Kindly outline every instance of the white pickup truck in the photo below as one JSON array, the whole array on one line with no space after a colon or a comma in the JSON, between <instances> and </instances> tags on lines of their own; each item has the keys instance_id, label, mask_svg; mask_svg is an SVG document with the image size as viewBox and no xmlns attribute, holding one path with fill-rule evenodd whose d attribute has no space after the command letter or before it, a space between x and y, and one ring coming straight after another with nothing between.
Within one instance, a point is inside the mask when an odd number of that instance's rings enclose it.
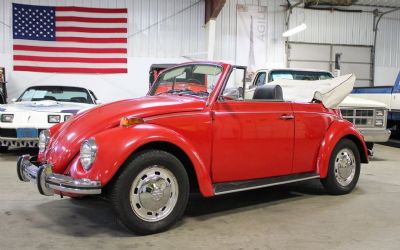
<instances>
[{"instance_id":1,"label":"white pickup truck","mask_svg":"<svg viewBox=\"0 0 400 250\"><path fill-rule=\"evenodd\" d=\"M388 112L388 106L382 102L351 96L345 98L343 102L339 106L343 117L356 125L356 126L364 136L369 150L372 150L374 142L386 142L390 136L390 130L386 129L386 125ZM311 85L313 80L321 80L333 78L333 75L328 71L305 69L297 69L287 68L285 69L262 69L257 71L253 81L245 90L245 95L249 96L253 94L255 87L268 83L281 78L297 80L309 80Z\"/></svg>"},{"instance_id":2,"label":"white pickup truck","mask_svg":"<svg viewBox=\"0 0 400 250\"><path fill-rule=\"evenodd\" d=\"M387 105L389 110L387 120L387 127L396 132L400 134L400 71L397 77L393 86L364 87L355 88L350 96L353 97L360 97L364 99L372 100L377 101L383 103Z\"/></svg>"}]
</instances>

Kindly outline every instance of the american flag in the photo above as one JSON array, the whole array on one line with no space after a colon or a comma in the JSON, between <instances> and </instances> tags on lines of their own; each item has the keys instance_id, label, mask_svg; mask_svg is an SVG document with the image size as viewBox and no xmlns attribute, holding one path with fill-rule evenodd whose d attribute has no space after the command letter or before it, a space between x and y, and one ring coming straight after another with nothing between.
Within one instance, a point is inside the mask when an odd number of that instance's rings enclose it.
<instances>
[{"instance_id":1,"label":"american flag","mask_svg":"<svg viewBox=\"0 0 400 250\"><path fill-rule=\"evenodd\" d=\"M98 73L102 74L111 73L127 73L127 8L92 8L69 6L58 7L17 4L13 3L13 47L14 71L21 71L72 73Z\"/></svg>"}]
</instances>

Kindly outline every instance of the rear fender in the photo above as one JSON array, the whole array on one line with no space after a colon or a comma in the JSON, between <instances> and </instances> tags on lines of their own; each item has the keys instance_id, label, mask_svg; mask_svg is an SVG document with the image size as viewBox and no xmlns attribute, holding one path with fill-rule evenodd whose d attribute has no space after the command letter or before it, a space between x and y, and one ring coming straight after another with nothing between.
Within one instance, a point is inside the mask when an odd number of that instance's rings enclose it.
<instances>
[{"instance_id":1,"label":"rear fender","mask_svg":"<svg viewBox=\"0 0 400 250\"><path fill-rule=\"evenodd\" d=\"M194 148L183 136L172 130L155 124L142 124L131 127L117 127L102 132L94 136L98 146L98 150L95 161L91 169L87 172L83 170L79 160L79 155L74 159L70 167L66 172L70 173L73 178L88 178L92 180L100 180L103 187L107 184L128 159L139 148L149 143L156 142L167 142L173 144L181 149L188 157L191 161L194 167L201 194L207 197L214 195L214 192L208 168Z\"/></svg>"},{"instance_id":2,"label":"rear fender","mask_svg":"<svg viewBox=\"0 0 400 250\"><path fill-rule=\"evenodd\" d=\"M345 120L335 120L330 126L323 140L322 140L317 160L317 170L321 178L325 178L327 175L331 155L337 143L343 138L347 138L353 141L356 145L359 150L360 155L362 163L368 163L368 153L367 149L366 144L362 135L351 123Z\"/></svg>"}]
</instances>

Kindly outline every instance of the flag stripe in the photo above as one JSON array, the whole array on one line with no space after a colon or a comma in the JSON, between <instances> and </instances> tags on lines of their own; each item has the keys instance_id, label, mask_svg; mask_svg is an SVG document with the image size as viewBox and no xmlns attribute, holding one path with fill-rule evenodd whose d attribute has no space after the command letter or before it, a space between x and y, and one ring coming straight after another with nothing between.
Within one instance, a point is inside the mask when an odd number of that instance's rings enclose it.
<instances>
[{"instance_id":1,"label":"flag stripe","mask_svg":"<svg viewBox=\"0 0 400 250\"><path fill-rule=\"evenodd\" d=\"M89 43L127 43L127 38L94 38L76 37L58 37L57 36L56 41L66 42L70 42Z\"/></svg>"},{"instance_id":2,"label":"flag stripe","mask_svg":"<svg viewBox=\"0 0 400 250\"><path fill-rule=\"evenodd\" d=\"M127 32L127 28L97 28L79 27L69 26L65 26L63 27L56 27L56 32L76 32L95 33L125 33L125 36Z\"/></svg>"},{"instance_id":3,"label":"flag stripe","mask_svg":"<svg viewBox=\"0 0 400 250\"><path fill-rule=\"evenodd\" d=\"M126 58L126 54L116 53L77 53L67 52L69 53L61 52L49 52L29 51L15 50L14 55L34 56L55 57L71 57L92 58Z\"/></svg>"},{"instance_id":4,"label":"flag stripe","mask_svg":"<svg viewBox=\"0 0 400 250\"><path fill-rule=\"evenodd\" d=\"M70 22L79 22L98 23L127 23L127 18L94 18L84 17L66 16L56 16L56 18L55 18L57 22L65 21Z\"/></svg>"},{"instance_id":5,"label":"flag stripe","mask_svg":"<svg viewBox=\"0 0 400 250\"><path fill-rule=\"evenodd\" d=\"M97 13L127 13L127 9L125 8L89 8L85 7L67 6L59 6L55 7L56 11L71 11L78 12Z\"/></svg>"},{"instance_id":6,"label":"flag stripe","mask_svg":"<svg viewBox=\"0 0 400 250\"><path fill-rule=\"evenodd\" d=\"M100 18L98 17L105 18L128 18L127 14L121 13L108 13L104 14L94 13L76 12L63 12L57 11L56 14L56 16L60 16L58 17L65 16L83 17Z\"/></svg>"},{"instance_id":7,"label":"flag stripe","mask_svg":"<svg viewBox=\"0 0 400 250\"><path fill-rule=\"evenodd\" d=\"M92 58L72 57L54 57L34 56L14 55L14 60L30 61L47 62L68 62L89 63L127 63L127 59L125 58Z\"/></svg>"},{"instance_id":8,"label":"flag stripe","mask_svg":"<svg viewBox=\"0 0 400 250\"><path fill-rule=\"evenodd\" d=\"M70 67L66 68L62 67L48 67L26 66L19 66L17 65L13 67L15 71L33 71L37 72L56 73L91 73L108 74L123 73L127 73L127 68L74 68Z\"/></svg>"},{"instance_id":9,"label":"flag stripe","mask_svg":"<svg viewBox=\"0 0 400 250\"><path fill-rule=\"evenodd\" d=\"M127 49L125 48L85 48L65 47L51 47L39 46L19 45L14 45L13 48L15 50L23 50L34 51L55 52L66 52L87 53L127 53Z\"/></svg>"},{"instance_id":10,"label":"flag stripe","mask_svg":"<svg viewBox=\"0 0 400 250\"><path fill-rule=\"evenodd\" d=\"M121 68L126 67L126 63L107 63L99 64L87 63L67 62L46 62L26 61L14 61L14 65L17 66L28 66L37 67L35 66L42 67L63 67L84 68Z\"/></svg>"},{"instance_id":11,"label":"flag stripe","mask_svg":"<svg viewBox=\"0 0 400 250\"><path fill-rule=\"evenodd\" d=\"M121 38L126 39L126 34L122 33L88 33L80 32L82 33L70 32L56 32L56 37L73 37L92 38Z\"/></svg>"},{"instance_id":12,"label":"flag stripe","mask_svg":"<svg viewBox=\"0 0 400 250\"><path fill-rule=\"evenodd\" d=\"M50 47L63 47L84 48L89 48L87 47L94 48L126 48L128 44L114 43L105 43L107 44L99 43L91 43L89 47L87 43L70 42L66 42L42 41L29 40L19 39L14 39L14 45L27 45L31 46Z\"/></svg>"},{"instance_id":13,"label":"flag stripe","mask_svg":"<svg viewBox=\"0 0 400 250\"><path fill-rule=\"evenodd\" d=\"M62 22L56 22L56 27L75 26L85 27L92 28L100 28L98 27L105 28L128 28L127 23L103 23L100 25L97 23L91 23L73 22L68 22L64 21Z\"/></svg>"}]
</instances>

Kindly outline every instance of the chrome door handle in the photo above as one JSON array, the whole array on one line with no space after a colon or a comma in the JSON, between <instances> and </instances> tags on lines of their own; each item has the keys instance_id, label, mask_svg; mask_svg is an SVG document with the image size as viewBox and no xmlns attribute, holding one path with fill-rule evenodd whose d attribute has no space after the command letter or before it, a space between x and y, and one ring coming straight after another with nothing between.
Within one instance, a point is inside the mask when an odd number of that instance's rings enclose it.
<instances>
[{"instance_id":1,"label":"chrome door handle","mask_svg":"<svg viewBox=\"0 0 400 250\"><path fill-rule=\"evenodd\" d=\"M280 119L285 120L289 120L294 119L294 116L292 115L282 115L280 118Z\"/></svg>"}]
</instances>

